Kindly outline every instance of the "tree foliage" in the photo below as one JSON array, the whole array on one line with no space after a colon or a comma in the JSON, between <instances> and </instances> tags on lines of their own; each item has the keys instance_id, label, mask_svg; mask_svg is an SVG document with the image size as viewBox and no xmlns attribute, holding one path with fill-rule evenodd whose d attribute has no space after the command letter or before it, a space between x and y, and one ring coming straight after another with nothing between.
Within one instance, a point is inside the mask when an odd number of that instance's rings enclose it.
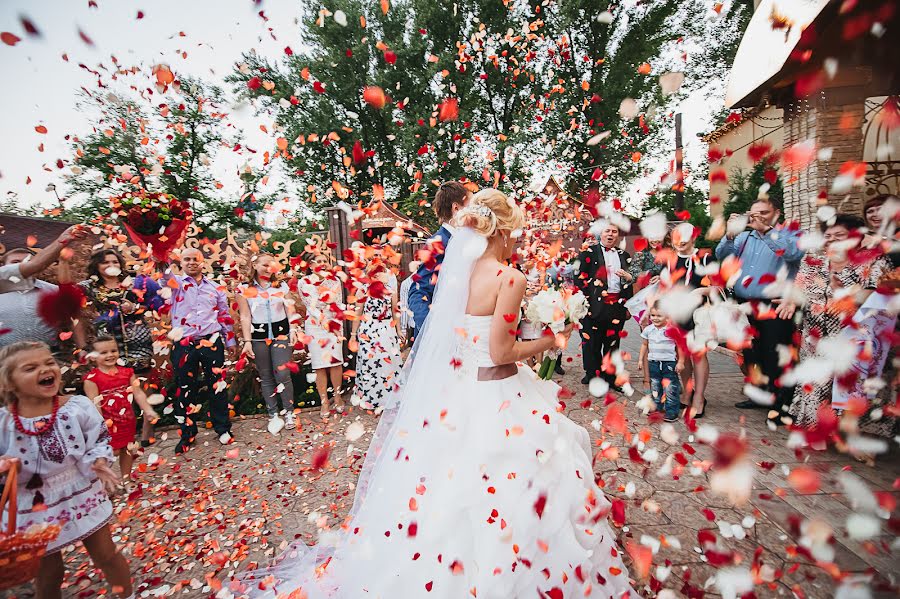
<instances>
[{"instance_id":1,"label":"tree foliage","mask_svg":"<svg viewBox=\"0 0 900 599\"><path fill-rule=\"evenodd\" d=\"M774 157L770 155L757 162L748 172L738 168L733 169L729 177L728 199L725 204L723 212L726 219L732 214L748 212L752 204L759 198L761 189L779 205L783 205L784 191L782 179L778 170L777 161Z\"/></svg>"},{"instance_id":2,"label":"tree foliage","mask_svg":"<svg viewBox=\"0 0 900 599\"><path fill-rule=\"evenodd\" d=\"M73 140L74 159L67 182L72 205L65 208L64 216L85 221L100 219L109 214L109 198L137 188L168 193L190 202L198 223L210 234L221 235L225 227L256 229L257 204L253 203L252 191L235 198L224 198L210 167L215 153L231 143L225 132L227 115L222 111L223 97L220 89L196 79L186 78L172 87L167 101L149 109L135 99L114 94L100 95L86 94L80 107L97 115L90 134Z\"/></svg>"},{"instance_id":3,"label":"tree foliage","mask_svg":"<svg viewBox=\"0 0 900 599\"><path fill-rule=\"evenodd\" d=\"M249 52L228 80L260 110L274 113L280 143L277 153L315 205L329 205L341 200L366 201L376 184L411 217L425 224L429 211L421 209L421 193L428 200L436 182L448 179L479 179L481 183L523 187L538 161L555 161L568 166L570 190L582 190L607 177L621 189L641 173L640 152L647 152L655 129L663 122L666 101L657 76L672 69L707 78L724 74L749 11L737 4L716 23L707 18L708 7L670 0L623 4L597 0L535 1L458 0L451 7L431 0L396 0L385 13L376 4L359 0L335 0L329 7L307 15L301 25L302 54L285 47L286 56L277 62ZM684 67L680 65L687 52L679 46L686 35L720 37L719 43L708 45ZM623 102L634 99L634 113L619 114ZM601 142L586 146L587 140L605 131L609 136ZM448 99L457 109L447 110Z\"/></svg>"}]
</instances>

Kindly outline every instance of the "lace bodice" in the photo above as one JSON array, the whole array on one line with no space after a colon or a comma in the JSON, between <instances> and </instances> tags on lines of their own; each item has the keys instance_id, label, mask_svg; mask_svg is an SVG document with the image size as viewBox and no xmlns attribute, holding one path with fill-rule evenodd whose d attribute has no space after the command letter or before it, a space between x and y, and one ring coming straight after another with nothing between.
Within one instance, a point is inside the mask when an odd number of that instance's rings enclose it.
<instances>
[{"instance_id":1,"label":"lace bodice","mask_svg":"<svg viewBox=\"0 0 900 599\"><path fill-rule=\"evenodd\" d=\"M460 357L463 363L463 368L491 367L495 365L491 359L489 347L490 331L492 315L478 316L466 314L465 319L465 325L466 337L460 341Z\"/></svg>"}]
</instances>

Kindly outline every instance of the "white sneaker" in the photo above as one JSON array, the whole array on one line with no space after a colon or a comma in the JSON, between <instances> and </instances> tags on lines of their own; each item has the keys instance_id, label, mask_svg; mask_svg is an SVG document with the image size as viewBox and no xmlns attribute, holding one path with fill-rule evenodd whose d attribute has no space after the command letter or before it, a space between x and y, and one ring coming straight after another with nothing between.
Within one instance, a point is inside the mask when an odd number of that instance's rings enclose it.
<instances>
[{"instance_id":1,"label":"white sneaker","mask_svg":"<svg viewBox=\"0 0 900 599\"><path fill-rule=\"evenodd\" d=\"M286 422L282 420L277 414L270 417L267 427L268 432L274 436L279 434L281 430L285 427Z\"/></svg>"},{"instance_id":2,"label":"white sneaker","mask_svg":"<svg viewBox=\"0 0 900 599\"><path fill-rule=\"evenodd\" d=\"M284 423L285 428L290 430L296 427L295 419L295 415L292 411L288 411L285 416Z\"/></svg>"},{"instance_id":3,"label":"white sneaker","mask_svg":"<svg viewBox=\"0 0 900 599\"><path fill-rule=\"evenodd\" d=\"M233 436L229 432L225 432L219 436L219 442L223 445L228 445L234 442Z\"/></svg>"}]
</instances>

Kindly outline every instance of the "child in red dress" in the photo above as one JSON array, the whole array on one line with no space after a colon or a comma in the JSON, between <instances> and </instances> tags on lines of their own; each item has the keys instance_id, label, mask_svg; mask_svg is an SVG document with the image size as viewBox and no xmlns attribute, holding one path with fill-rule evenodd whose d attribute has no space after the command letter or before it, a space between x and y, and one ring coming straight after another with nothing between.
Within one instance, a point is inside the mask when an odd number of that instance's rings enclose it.
<instances>
[{"instance_id":1,"label":"child in red dress","mask_svg":"<svg viewBox=\"0 0 900 599\"><path fill-rule=\"evenodd\" d=\"M157 420L158 416L148 402L147 397L132 369L118 365L119 356L118 345L113 337L102 336L94 340L92 357L96 365L84 378L84 393L97 405L106 421L107 427L111 436L110 445L117 456L123 479L127 481L132 470L134 456L129 449L129 445L135 443L136 435L136 418L132 403L132 398L143 411L143 416L152 422Z\"/></svg>"}]
</instances>

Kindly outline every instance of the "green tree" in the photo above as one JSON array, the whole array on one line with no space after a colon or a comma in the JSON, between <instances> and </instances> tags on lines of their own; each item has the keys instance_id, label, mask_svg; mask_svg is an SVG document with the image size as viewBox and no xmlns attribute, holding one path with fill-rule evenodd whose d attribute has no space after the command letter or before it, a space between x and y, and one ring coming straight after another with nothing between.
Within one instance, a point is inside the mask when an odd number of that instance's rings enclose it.
<instances>
[{"instance_id":1,"label":"green tree","mask_svg":"<svg viewBox=\"0 0 900 599\"><path fill-rule=\"evenodd\" d=\"M702 3L688 3L675 0L652 0L636 3L620 3L609 0L567 0L554 5L550 20L556 36L550 52L553 75L559 83L547 91L539 102L546 115L545 135L550 149L569 167L568 190L575 194L599 187L610 192L622 192L643 170L649 156L658 156L675 148L667 139L671 129L671 110L675 102L712 81L723 80L751 12L745 5L734 5L728 13L712 22L705 13L710 9ZM684 74L684 85L661 87L660 76L668 72ZM696 48L686 63L686 41L691 41Z\"/></svg>"},{"instance_id":2,"label":"green tree","mask_svg":"<svg viewBox=\"0 0 900 599\"><path fill-rule=\"evenodd\" d=\"M302 55L286 48L287 56L277 63L250 52L229 79L239 93L255 100L258 109L274 114L280 146L277 151L300 188L312 190L306 199L320 208L343 200L367 202L374 184L384 187L388 200L434 194L435 181L476 177L484 173L491 183L495 172L502 178L521 180L526 162L518 148L535 133L529 129L535 110L533 96L541 81L530 69L537 56L532 46L540 41L539 1L503 4L494 0L460 0L449 11L447 5L429 0L395 0L386 14L374 3L357 0L339 0L303 19L300 41L306 49ZM412 210L412 218L430 220L427 211Z\"/></svg>"},{"instance_id":3,"label":"green tree","mask_svg":"<svg viewBox=\"0 0 900 599\"><path fill-rule=\"evenodd\" d=\"M226 227L258 230L256 209L253 205L238 209L243 198L225 198L210 168L218 148L230 142L225 133L227 116L221 109L224 100L220 89L197 79L185 78L171 87L166 101L149 110L133 99L110 94L103 96L86 93L80 104L81 109L95 115L91 134L73 141L75 156L67 182L71 205L66 207L64 216L81 220L101 219L109 214L109 198L136 188L169 193L190 202L198 223L207 235L221 235Z\"/></svg>"},{"instance_id":4,"label":"green tree","mask_svg":"<svg viewBox=\"0 0 900 599\"><path fill-rule=\"evenodd\" d=\"M706 192L691 186L686 186L684 192L685 210L691 215L687 220L704 234L713 223L708 211L709 206ZM675 212L675 191L670 188L663 191L658 191L648 195L643 206L643 214L648 214L654 212L661 212L665 213L669 221L678 221L682 220ZM707 241L702 235L697 241L697 247L712 247L714 243Z\"/></svg>"},{"instance_id":5,"label":"green tree","mask_svg":"<svg viewBox=\"0 0 900 599\"><path fill-rule=\"evenodd\" d=\"M758 199L763 186L767 186L766 194L783 206L784 188L775 156L769 155L756 163L748 172L737 167L730 172L729 179L728 198L723 207L723 213L726 220L731 214L748 212L752 204Z\"/></svg>"}]
</instances>

